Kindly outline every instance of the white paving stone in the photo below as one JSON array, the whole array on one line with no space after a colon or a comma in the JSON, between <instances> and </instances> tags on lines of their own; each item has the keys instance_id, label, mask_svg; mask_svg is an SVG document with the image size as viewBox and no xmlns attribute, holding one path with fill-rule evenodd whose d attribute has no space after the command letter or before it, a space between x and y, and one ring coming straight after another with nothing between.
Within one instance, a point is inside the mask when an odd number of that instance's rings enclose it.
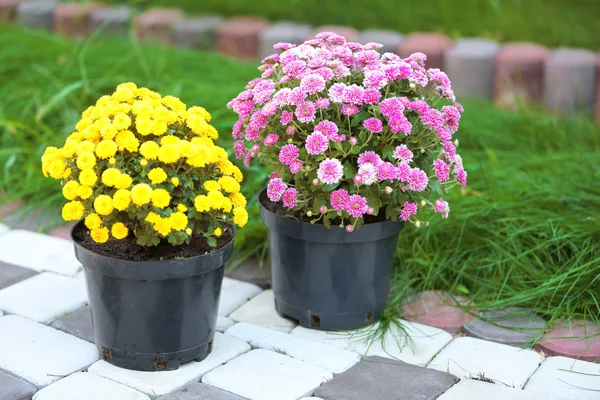
<instances>
[{"instance_id":1,"label":"white paving stone","mask_svg":"<svg viewBox=\"0 0 600 400\"><path fill-rule=\"evenodd\" d=\"M75 257L72 243L63 239L24 230L12 230L0 236L0 261L40 271L47 271L69 276L75 276L81 265Z\"/></svg>"},{"instance_id":2,"label":"white paving stone","mask_svg":"<svg viewBox=\"0 0 600 400\"><path fill-rule=\"evenodd\" d=\"M228 316L233 320L239 322L245 322L284 332L289 333L297 324L291 320L282 317L278 315L274 305L274 296L272 290L266 290L255 297Z\"/></svg>"},{"instance_id":3,"label":"white paving stone","mask_svg":"<svg viewBox=\"0 0 600 400\"><path fill-rule=\"evenodd\" d=\"M348 369L358 362L360 358L356 353L340 349L336 347L324 344L259 326L246 323L238 323L227 330L226 334L243 340L248 342L254 347L275 351L306 362L318 366L322 367L336 374L340 374Z\"/></svg>"},{"instance_id":4,"label":"white paving stone","mask_svg":"<svg viewBox=\"0 0 600 400\"><path fill-rule=\"evenodd\" d=\"M532 393L537 392L546 395L557 395L564 399L585 400L596 400L600 399L600 365L590 362L580 361L565 357L550 357L545 360L526 385L525 390Z\"/></svg>"},{"instance_id":5,"label":"white paving stone","mask_svg":"<svg viewBox=\"0 0 600 400\"><path fill-rule=\"evenodd\" d=\"M112 380L153 396L163 395L180 387L193 380L197 380L206 373L235 357L250 350L250 346L246 342L215 332L212 352L206 359L201 362L194 361L181 365L179 369L172 371L148 372L128 370L116 367L104 361L100 361L94 364L89 368L89 372Z\"/></svg>"},{"instance_id":6,"label":"white paving stone","mask_svg":"<svg viewBox=\"0 0 600 400\"><path fill-rule=\"evenodd\" d=\"M520 389L506 387L499 384L494 384L473 380L462 380L439 397L438 400L560 400L559 397L543 395L525 391Z\"/></svg>"},{"instance_id":7,"label":"white paving stone","mask_svg":"<svg viewBox=\"0 0 600 400\"><path fill-rule=\"evenodd\" d=\"M0 290L0 309L8 313L22 316L38 322L47 323L53 322L57 318L63 316L65 312L70 312L82 307L87 303L87 291L84 283L76 279L49 273L42 273Z\"/></svg>"},{"instance_id":8,"label":"white paving stone","mask_svg":"<svg viewBox=\"0 0 600 400\"><path fill-rule=\"evenodd\" d=\"M0 223L0 235L8 232L10 229L7 225L3 224Z\"/></svg>"},{"instance_id":9,"label":"white paving stone","mask_svg":"<svg viewBox=\"0 0 600 400\"><path fill-rule=\"evenodd\" d=\"M40 387L45 386L79 369L84 368L99 359L95 345L47 326L32 321L18 316L5 316L0 319L0 368L20 377Z\"/></svg>"},{"instance_id":10,"label":"white paving stone","mask_svg":"<svg viewBox=\"0 0 600 400\"><path fill-rule=\"evenodd\" d=\"M294 400L306 396L310 396L317 387L333 377L331 373L324 369L272 351L260 349L247 353L214 370L203 377L202 382L209 384L251 400Z\"/></svg>"},{"instance_id":11,"label":"white paving stone","mask_svg":"<svg viewBox=\"0 0 600 400\"><path fill-rule=\"evenodd\" d=\"M522 388L530 376L534 373L542 359L537 352L469 337L464 337L453 340L427 367L448 372L460 378L476 377L480 374L495 381L511 387Z\"/></svg>"},{"instance_id":12,"label":"white paving stone","mask_svg":"<svg viewBox=\"0 0 600 400\"><path fill-rule=\"evenodd\" d=\"M134 400L149 400L148 396L125 386L89 373L75 373L50 385L38 392L33 396L33 400Z\"/></svg>"},{"instance_id":13,"label":"white paving stone","mask_svg":"<svg viewBox=\"0 0 600 400\"><path fill-rule=\"evenodd\" d=\"M216 326L216 331L223 333L221 332L223 332L234 324L234 321L226 317L221 316L219 315L217 319Z\"/></svg>"},{"instance_id":14,"label":"white paving stone","mask_svg":"<svg viewBox=\"0 0 600 400\"><path fill-rule=\"evenodd\" d=\"M424 366L448 343L452 340L452 336L446 331L432 327L402 320L398 320L405 331L394 325L387 331L383 340L378 336L374 336L373 332L378 326L374 324L369 328L352 332L333 332L321 331L298 327L293 330L291 334L338 347L342 349L353 351L362 356L378 356L396 359L415 365ZM409 338L405 337L407 332Z\"/></svg>"},{"instance_id":15,"label":"white paving stone","mask_svg":"<svg viewBox=\"0 0 600 400\"><path fill-rule=\"evenodd\" d=\"M228 316L235 310L252 298L260 293L262 289L256 285L241 281L225 277L223 281L218 314L222 316Z\"/></svg>"}]
</instances>

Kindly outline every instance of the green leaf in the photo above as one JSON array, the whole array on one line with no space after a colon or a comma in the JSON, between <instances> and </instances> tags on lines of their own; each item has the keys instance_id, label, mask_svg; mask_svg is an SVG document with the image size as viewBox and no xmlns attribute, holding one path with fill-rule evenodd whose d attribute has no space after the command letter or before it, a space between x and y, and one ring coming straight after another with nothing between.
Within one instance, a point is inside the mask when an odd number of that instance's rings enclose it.
<instances>
[{"instance_id":1,"label":"green leaf","mask_svg":"<svg viewBox=\"0 0 600 400\"><path fill-rule=\"evenodd\" d=\"M344 177L347 179L351 179L356 175L358 171L356 167L346 160L343 165L344 169Z\"/></svg>"},{"instance_id":2,"label":"green leaf","mask_svg":"<svg viewBox=\"0 0 600 400\"><path fill-rule=\"evenodd\" d=\"M215 237L211 236L207 238L207 242L210 247L216 247L217 243L217 241Z\"/></svg>"},{"instance_id":3,"label":"green leaf","mask_svg":"<svg viewBox=\"0 0 600 400\"><path fill-rule=\"evenodd\" d=\"M330 184L329 184L322 186L322 190L328 192L330 192L334 190L339 186L339 181L338 183Z\"/></svg>"},{"instance_id":4,"label":"green leaf","mask_svg":"<svg viewBox=\"0 0 600 400\"><path fill-rule=\"evenodd\" d=\"M429 182L429 187L435 192L441 195L445 194L442 188L437 180L433 180Z\"/></svg>"},{"instance_id":5,"label":"green leaf","mask_svg":"<svg viewBox=\"0 0 600 400\"><path fill-rule=\"evenodd\" d=\"M358 125L367 119L372 115L366 111L361 111L355 115L354 116L351 120L351 126L356 126Z\"/></svg>"}]
</instances>

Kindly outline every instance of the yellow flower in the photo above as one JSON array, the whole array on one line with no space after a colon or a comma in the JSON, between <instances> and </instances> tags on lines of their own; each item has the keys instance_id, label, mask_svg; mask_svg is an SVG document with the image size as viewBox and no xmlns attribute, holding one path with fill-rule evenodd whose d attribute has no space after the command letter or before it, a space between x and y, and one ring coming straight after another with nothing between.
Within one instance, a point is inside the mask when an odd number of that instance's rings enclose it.
<instances>
[{"instance_id":1,"label":"yellow flower","mask_svg":"<svg viewBox=\"0 0 600 400\"><path fill-rule=\"evenodd\" d=\"M192 114L187 117L186 124L195 134L207 134L209 124L200 115Z\"/></svg>"},{"instance_id":2,"label":"yellow flower","mask_svg":"<svg viewBox=\"0 0 600 400\"><path fill-rule=\"evenodd\" d=\"M111 197L107 195L99 195L94 201L94 208L97 213L104 216L108 215L114 210L113 201Z\"/></svg>"},{"instance_id":3,"label":"yellow flower","mask_svg":"<svg viewBox=\"0 0 600 400\"><path fill-rule=\"evenodd\" d=\"M208 122L210 122L211 118L211 116L209 112L203 107L199 106L193 106L188 109L190 113L199 115Z\"/></svg>"},{"instance_id":4,"label":"yellow flower","mask_svg":"<svg viewBox=\"0 0 600 400\"><path fill-rule=\"evenodd\" d=\"M152 141L149 141L145 142L141 145L139 150L141 155L145 158L149 160L153 160L156 159L159 153L160 149L159 145L156 142Z\"/></svg>"},{"instance_id":5,"label":"yellow flower","mask_svg":"<svg viewBox=\"0 0 600 400\"><path fill-rule=\"evenodd\" d=\"M92 119L87 117L83 117L76 125L76 127L77 131L81 132L84 129L89 126L93 123L93 120Z\"/></svg>"},{"instance_id":6,"label":"yellow flower","mask_svg":"<svg viewBox=\"0 0 600 400\"><path fill-rule=\"evenodd\" d=\"M194 203L195 209L199 212L203 212L208 211L212 208L211 207L208 197L205 195L199 195L195 197Z\"/></svg>"},{"instance_id":7,"label":"yellow flower","mask_svg":"<svg viewBox=\"0 0 600 400\"><path fill-rule=\"evenodd\" d=\"M99 130L103 139L108 140L113 140L117 134L118 133L118 129L110 123L105 125Z\"/></svg>"},{"instance_id":8,"label":"yellow flower","mask_svg":"<svg viewBox=\"0 0 600 400\"><path fill-rule=\"evenodd\" d=\"M170 215L172 229L181 231L186 229L187 227L188 222L188 218L184 213L180 212L176 212Z\"/></svg>"},{"instance_id":9,"label":"yellow flower","mask_svg":"<svg viewBox=\"0 0 600 400\"><path fill-rule=\"evenodd\" d=\"M49 173L52 178L57 179L62 179L65 172L66 167L66 163L61 159L55 159L50 163L49 168Z\"/></svg>"},{"instance_id":10,"label":"yellow flower","mask_svg":"<svg viewBox=\"0 0 600 400\"><path fill-rule=\"evenodd\" d=\"M131 191L131 199L134 204L141 206L147 204L151 201L152 197L152 188L147 184L136 184Z\"/></svg>"},{"instance_id":11,"label":"yellow flower","mask_svg":"<svg viewBox=\"0 0 600 400\"><path fill-rule=\"evenodd\" d=\"M113 157L111 157L108 162L109 162L110 165L115 165L116 163L116 159Z\"/></svg>"},{"instance_id":12,"label":"yellow flower","mask_svg":"<svg viewBox=\"0 0 600 400\"><path fill-rule=\"evenodd\" d=\"M230 212L232 209L233 205L230 199L225 197L221 200L220 204L219 208L220 208L225 212Z\"/></svg>"},{"instance_id":13,"label":"yellow flower","mask_svg":"<svg viewBox=\"0 0 600 400\"><path fill-rule=\"evenodd\" d=\"M82 199L88 199L93 193L92 189L90 186L84 185L79 185L77 192L77 196L78 196Z\"/></svg>"},{"instance_id":14,"label":"yellow flower","mask_svg":"<svg viewBox=\"0 0 600 400\"><path fill-rule=\"evenodd\" d=\"M155 135L160 136L166 133L168 128L166 122L158 120L153 120L153 124L152 131Z\"/></svg>"},{"instance_id":15,"label":"yellow flower","mask_svg":"<svg viewBox=\"0 0 600 400\"><path fill-rule=\"evenodd\" d=\"M113 202L114 208L120 211L126 210L131 201L130 195L131 196L129 191L125 189L119 189L114 193L113 198Z\"/></svg>"},{"instance_id":16,"label":"yellow flower","mask_svg":"<svg viewBox=\"0 0 600 400\"><path fill-rule=\"evenodd\" d=\"M161 142L160 140L161 145L174 144L179 144L181 141L177 136L169 135L161 138Z\"/></svg>"},{"instance_id":17,"label":"yellow flower","mask_svg":"<svg viewBox=\"0 0 600 400\"><path fill-rule=\"evenodd\" d=\"M152 184L159 184L163 182L167 179L167 175L163 169L159 167L155 168L153 168L148 174L148 178L151 180Z\"/></svg>"},{"instance_id":18,"label":"yellow flower","mask_svg":"<svg viewBox=\"0 0 600 400\"><path fill-rule=\"evenodd\" d=\"M122 113L115 115L115 116L112 123L115 128L119 130L123 130L129 128L131 125L131 119L128 115Z\"/></svg>"},{"instance_id":19,"label":"yellow flower","mask_svg":"<svg viewBox=\"0 0 600 400\"><path fill-rule=\"evenodd\" d=\"M135 135L129 130L122 130L116 135L115 140L116 144L120 147L124 147L126 142L131 139L135 139Z\"/></svg>"},{"instance_id":20,"label":"yellow flower","mask_svg":"<svg viewBox=\"0 0 600 400\"><path fill-rule=\"evenodd\" d=\"M225 191L231 193L239 192L240 190L240 184L233 178L229 176L224 176L220 178L219 178L218 182Z\"/></svg>"},{"instance_id":21,"label":"yellow flower","mask_svg":"<svg viewBox=\"0 0 600 400\"><path fill-rule=\"evenodd\" d=\"M239 207L235 207L233 210L234 217L233 218L233 222L240 227L242 227L247 224L248 219L248 215L247 211L243 208Z\"/></svg>"},{"instance_id":22,"label":"yellow flower","mask_svg":"<svg viewBox=\"0 0 600 400\"><path fill-rule=\"evenodd\" d=\"M159 215L152 211L148 213L145 219L145 221L155 224L161 217Z\"/></svg>"},{"instance_id":23,"label":"yellow flower","mask_svg":"<svg viewBox=\"0 0 600 400\"><path fill-rule=\"evenodd\" d=\"M172 177L171 180L171 182L175 187L179 186L180 181L178 177Z\"/></svg>"},{"instance_id":24,"label":"yellow flower","mask_svg":"<svg viewBox=\"0 0 600 400\"><path fill-rule=\"evenodd\" d=\"M167 236L172 230L171 222L169 218L159 218L154 224L154 230L163 236Z\"/></svg>"},{"instance_id":25,"label":"yellow flower","mask_svg":"<svg viewBox=\"0 0 600 400\"><path fill-rule=\"evenodd\" d=\"M111 230L112 236L117 239L120 240L125 238L128 234L128 228L122 223L120 222L116 222L118 223L113 224Z\"/></svg>"},{"instance_id":26,"label":"yellow flower","mask_svg":"<svg viewBox=\"0 0 600 400\"><path fill-rule=\"evenodd\" d=\"M76 151L78 155L83 154L81 153L88 152L93 153L95 148L95 144L90 141L86 140L79 143Z\"/></svg>"},{"instance_id":27,"label":"yellow flower","mask_svg":"<svg viewBox=\"0 0 600 400\"><path fill-rule=\"evenodd\" d=\"M114 141L110 140L103 140L97 145L96 150L96 154L99 158L104 159L110 158L110 157L114 156L116 152L118 149L118 147Z\"/></svg>"},{"instance_id":28,"label":"yellow flower","mask_svg":"<svg viewBox=\"0 0 600 400\"><path fill-rule=\"evenodd\" d=\"M214 140L218 139L219 136L217 131L212 125L208 125L207 129L205 133L206 135Z\"/></svg>"},{"instance_id":29,"label":"yellow flower","mask_svg":"<svg viewBox=\"0 0 600 400\"><path fill-rule=\"evenodd\" d=\"M100 217L97 213L94 213L90 214L86 217L84 222L86 227L91 230L92 229L96 229L100 227L102 222Z\"/></svg>"},{"instance_id":30,"label":"yellow flower","mask_svg":"<svg viewBox=\"0 0 600 400\"><path fill-rule=\"evenodd\" d=\"M149 102L142 100L138 100L133 103L132 108L132 113L137 116L141 114L145 114L153 112L153 108Z\"/></svg>"},{"instance_id":31,"label":"yellow flower","mask_svg":"<svg viewBox=\"0 0 600 400\"><path fill-rule=\"evenodd\" d=\"M177 210L180 212L185 212L189 209L183 204L178 204L177 206Z\"/></svg>"},{"instance_id":32,"label":"yellow flower","mask_svg":"<svg viewBox=\"0 0 600 400\"><path fill-rule=\"evenodd\" d=\"M90 234L93 240L97 243L104 243L109 240L109 235L108 228L104 227L100 228L97 228L91 229Z\"/></svg>"},{"instance_id":33,"label":"yellow flower","mask_svg":"<svg viewBox=\"0 0 600 400\"><path fill-rule=\"evenodd\" d=\"M231 193L229 197L229 198L233 204L234 207L244 207L247 205L247 201L245 197L239 192L235 193Z\"/></svg>"},{"instance_id":34,"label":"yellow flower","mask_svg":"<svg viewBox=\"0 0 600 400\"><path fill-rule=\"evenodd\" d=\"M79 183L76 181L69 181L63 186L62 191L63 196L68 200L74 200L78 195Z\"/></svg>"},{"instance_id":35,"label":"yellow flower","mask_svg":"<svg viewBox=\"0 0 600 400\"><path fill-rule=\"evenodd\" d=\"M204 189L209 192L213 191L217 191L221 189L221 185L217 181L211 180L207 181L203 184Z\"/></svg>"},{"instance_id":36,"label":"yellow flower","mask_svg":"<svg viewBox=\"0 0 600 400\"><path fill-rule=\"evenodd\" d=\"M186 234L191 236L192 234L192 229L190 228L188 228L185 230Z\"/></svg>"},{"instance_id":37,"label":"yellow flower","mask_svg":"<svg viewBox=\"0 0 600 400\"><path fill-rule=\"evenodd\" d=\"M77 167L82 170L90 169L94 167L96 163L96 158L93 153L88 151L85 151L80 153L77 159Z\"/></svg>"},{"instance_id":38,"label":"yellow flower","mask_svg":"<svg viewBox=\"0 0 600 400\"><path fill-rule=\"evenodd\" d=\"M138 139L136 138L131 138L127 140L126 140L124 144L124 148L130 152L136 152L138 149L140 145L140 143Z\"/></svg>"},{"instance_id":39,"label":"yellow flower","mask_svg":"<svg viewBox=\"0 0 600 400\"><path fill-rule=\"evenodd\" d=\"M102 174L101 179L104 184L110 187L114 187L116 183L121 174L120 170L119 170L115 168L107 168Z\"/></svg>"},{"instance_id":40,"label":"yellow flower","mask_svg":"<svg viewBox=\"0 0 600 400\"><path fill-rule=\"evenodd\" d=\"M130 101L134 99L134 93L132 89L125 87L118 88L116 90L111 97L118 101L123 102Z\"/></svg>"},{"instance_id":41,"label":"yellow flower","mask_svg":"<svg viewBox=\"0 0 600 400\"><path fill-rule=\"evenodd\" d=\"M85 210L83 203L79 201L72 201L65 204L62 209L62 218L66 221L76 221L81 219Z\"/></svg>"},{"instance_id":42,"label":"yellow flower","mask_svg":"<svg viewBox=\"0 0 600 400\"><path fill-rule=\"evenodd\" d=\"M136 118L136 129L139 134L143 136L149 135L152 133L154 124L152 119L148 118Z\"/></svg>"},{"instance_id":43,"label":"yellow flower","mask_svg":"<svg viewBox=\"0 0 600 400\"><path fill-rule=\"evenodd\" d=\"M97 180L97 176L95 172L91 169L87 169L89 170L84 170L80 172L79 176L79 180L80 184L88 186L93 186L96 184Z\"/></svg>"},{"instance_id":44,"label":"yellow flower","mask_svg":"<svg viewBox=\"0 0 600 400\"><path fill-rule=\"evenodd\" d=\"M72 169L70 168L66 168L63 174L62 178L64 179L69 178L72 174Z\"/></svg>"},{"instance_id":45,"label":"yellow flower","mask_svg":"<svg viewBox=\"0 0 600 400\"><path fill-rule=\"evenodd\" d=\"M159 152L158 157L161 162L168 163L173 163L177 161L180 157L180 151L178 146L173 144L168 144L160 147L160 151Z\"/></svg>"},{"instance_id":46,"label":"yellow flower","mask_svg":"<svg viewBox=\"0 0 600 400\"><path fill-rule=\"evenodd\" d=\"M146 159L142 159L141 161L140 159L140 165L143 167L147 166L148 162Z\"/></svg>"},{"instance_id":47,"label":"yellow flower","mask_svg":"<svg viewBox=\"0 0 600 400\"><path fill-rule=\"evenodd\" d=\"M232 175L236 180L237 182L241 183L243 180L243 175L241 171L237 166L233 166L232 171L233 169Z\"/></svg>"},{"instance_id":48,"label":"yellow flower","mask_svg":"<svg viewBox=\"0 0 600 400\"><path fill-rule=\"evenodd\" d=\"M162 209L168 206L170 202L171 198L171 197L168 192L164 189L156 189L152 191L152 204L156 207Z\"/></svg>"},{"instance_id":49,"label":"yellow flower","mask_svg":"<svg viewBox=\"0 0 600 400\"><path fill-rule=\"evenodd\" d=\"M216 237L220 237L222 234L222 229L219 227L218 227L214 230L214 234Z\"/></svg>"},{"instance_id":50,"label":"yellow flower","mask_svg":"<svg viewBox=\"0 0 600 400\"><path fill-rule=\"evenodd\" d=\"M187 108L185 104L179 99L175 97L171 96L166 96L162 98L162 104L166 105L167 107L171 108L171 110L178 112L186 111Z\"/></svg>"},{"instance_id":51,"label":"yellow flower","mask_svg":"<svg viewBox=\"0 0 600 400\"><path fill-rule=\"evenodd\" d=\"M132 184L133 180L132 179L129 175L122 173L121 173L119 177L117 179L115 183L115 187L118 189L129 189Z\"/></svg>"}]
</instances>

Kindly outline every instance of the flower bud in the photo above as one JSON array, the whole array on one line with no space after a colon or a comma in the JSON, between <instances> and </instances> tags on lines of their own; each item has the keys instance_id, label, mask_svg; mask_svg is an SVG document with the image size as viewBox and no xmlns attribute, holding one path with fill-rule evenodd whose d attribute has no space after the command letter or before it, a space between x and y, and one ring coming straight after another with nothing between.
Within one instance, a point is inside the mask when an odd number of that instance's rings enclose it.
<instances>
[{"instance_id":1,"label":"flower bud","mask_svg":"<svg viewBox=\"0 0 600 400\"><path fill-rule=\"evenodd\" d=\"M421 148L420 151L422 154L425 153L425 149Z\"/></svg>"},{"instance_id":2,"label":"flower bud","mask_svg":"<svg viewBox=\"0 0 600 400\"><path fill-rule=\"evenodd\" d=\"M349 233L353 232L354 228L354 226L352 225L347 225L346 227L346 231Z\"/></svg>"},{"instance_id":3,"label":"flower bud","mask_svg":"<svg viewBox=\"0 0 600 400\"><path fill-rule=\"evenodd\" d=\"M312 185L318 186L319 184L319 180L318 178L314 178L312 182L314 184Z\"/></svg>"},{"instance_id":4,"label":"flower bud","mask_svg":"<svg viewBox=\"0 0 600 400\"><path fill-rule=\"evenodd\" d=\"M425 200L421 200L420 204L423 208L426 204L426 201Z\"/></svg>"},{"instance_id":5,"label":"flower bud","mask_svg":"<svg viewBox=\"0 0 600 400\"><path fill-rule=\"evenodd\" d=\"M291 138L287 140L288 145L289 144L292 144L293 142L293 141Z\"/></svg>"},{"instance_id":6,"label":"flower bud","mask_svg":"<svg viewBox=\"0 0 600 400\"><path fill-rule=\"evenodd\" d=\"M337 214L337 215L341 217L342 215L342 211L338 211ZM343 223L342 226L343 228Z\"/></svg>"},{"instance_id":7,"label":"flower bud","mask_svg":"<svg viewBox=\"0 0 600 400\"><path fill-rule=\"evenodd\" d=\"M141 159L143 160L140 160L140 164L143 168L144 167L148 164L148 161L145 159Z\"/></svg>"},{"instance_id":8,"label":"flower bud","mask_svg":"<svg viewBox=\"0 0 600 400\"><path fill-rule=\"evenodd\" d=\"M358 174L357 173L354 177L354 181L356 184L360 184L361 183L363 178L362 179L362 175Z\"/></svg>"},{"instance_id":9,"label":"flower bud","mask_svg":"<svg viewBox=\"0 0 600 400\"><path fill-rule=\"evenodd\" d=\"M415 83L410 83L409 86L411 88L415 88L416 87Z\"/></svg>"},{"instance_id":10,"label":"flower bud","mask_svg":"<svg viewBox=\"0 0 600 400\"><path fill-rule=\"evenodd\" d=\"M456 148L457 147L459 146L459 140L457 139L455 139L454 143Z\"/></svg>"},{"instance_id":11,"label":"flower bud","mask_svg":"<svg viewBox=\"0 0 600 400\"><path fill-rule=\"evenodd\" d=\"M109 160L109 164L111 165L115 165L116 161L117 160L113 157L112 156Z\"/></svg>"},{"instance_id":12,"label":"flower bud","mask_svg":"<svg viewBox=\"0 0 600 400\"><path fill-rule=\"evenodd\" d=\"M389 186L386 186L384 190L387 195L388 193L388 195L393 193L393 189Z\"/></svg>"},{"instance_id":13,"label":"flower bud","mask_svg":"<svg viewBox=\"0 0 600 400\"><path fill-rule=\"evenodd\" d=\"M353 146L357 144L357 139L354 137L350 137L349 141L352 146L353 144Z\"/></svg>"},{"instance_id":14,"label":"flower bud","mask_svg":"<svg viewBox=\"0 0 600 400\"><path fill-rule=\"evenodd\" d=\"M321 214L325 214L327 211L327 207L325 206L321 206L320 209Z\"/></svg>"},{"instance_id":15,"label":"flower bud","mask_svg":"<svg viewBox=\"0 0 600 400\"><path fill-rule=\"evenodd\" d=\"M345 227L343 223L342 222L339 226L340 228L344 228Z\"/></svg>"},{"instance_id":16,"label":"flower bud","mask_svg":"<svg viewBox=\"0 0 600 400\"><path fill-rule=\"evenodd\" d=\"M306 215L309 217L312 217L313 214L312 211L308 210L310 211L307 211Z\"/></svg>"},{"instance_id":17,"label":"flower bud","mask_svg":"<svg viewBox=\"0 0 600 400\"><path fill-rule=\"evenodd\" d=\"M421 224L421 222L420 221L416 221L415 224L416 227L419 228Z\"/></svg>"},{"instance_id":18,"label":"flower bud","mask_svg":"<svg viewBox=\"0 0 600 400\"><path fill-rule=\"evenodd\" d=\"M372 215L373 215L374 211L374 208L372 207L368 207L367 212L367 214Z\"/></svg>"},{"instance_id":19,"label":"flower bud","mask_svg":"<svg viewBox=\"0 0 600 400\"><path fill-rule=\"evenodd\" d=\"M427 221L425 222L425 226L427 226L428 227L430 223L431 222Z\"/></svg>"}]
</instances>

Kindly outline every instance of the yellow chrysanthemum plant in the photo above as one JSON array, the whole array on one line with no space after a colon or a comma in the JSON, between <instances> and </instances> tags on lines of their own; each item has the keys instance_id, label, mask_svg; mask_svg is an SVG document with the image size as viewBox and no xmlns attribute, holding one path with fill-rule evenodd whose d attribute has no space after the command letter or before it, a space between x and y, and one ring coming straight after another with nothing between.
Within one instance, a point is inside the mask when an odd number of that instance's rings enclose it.
<instances>
[{"instance_id":1,"label":"yellow chrysanthemum plant","mask_svg":"<svg viewBox=\"0 0 600 400\"><path fill-rule=\"evenodd\" d=\"M247 222L246 200L240 191L241 171L229 159L226 151L213 143L218 137L217 130L210 124L211 116L202 106L188 107L176 97L160 95L146 88L139 88L133 83L122 83L111 96L102 96L95 104L84 111L74 133L70 134L61 148L48 147L42 157L42 170L45 175L61 181L63 195L67 201L62 210L62 218L67 221L83 220L96 244L125 238L134 234L140 246L154 246L165 240L174 245L186 244L195 235L203 235L211 247L217 246L217 240L232 222L242 228Z\"/></svg>"}]
</instances>

